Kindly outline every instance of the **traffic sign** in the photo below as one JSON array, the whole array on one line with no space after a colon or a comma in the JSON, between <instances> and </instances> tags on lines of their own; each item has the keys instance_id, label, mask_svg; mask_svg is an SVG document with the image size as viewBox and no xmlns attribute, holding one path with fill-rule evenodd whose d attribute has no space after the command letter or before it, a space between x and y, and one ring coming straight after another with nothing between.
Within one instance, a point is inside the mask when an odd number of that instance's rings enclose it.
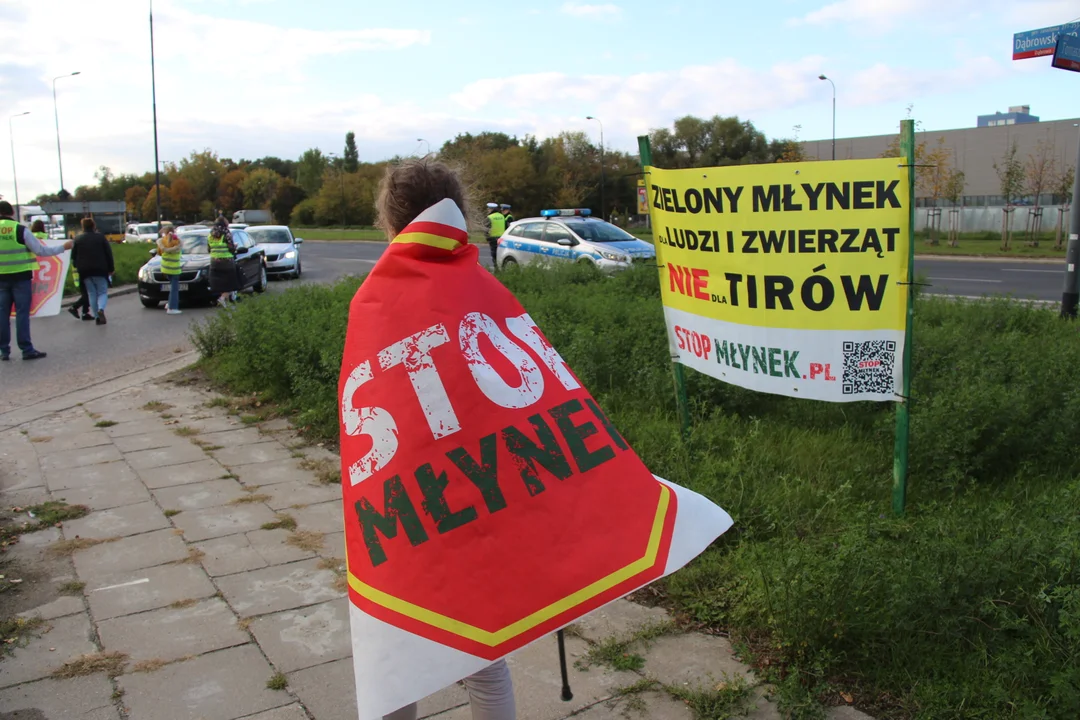
<instances>
[{"instance_id":1,"label":"traffic sign","mask_svg":"<svg viewBox=\"0 0 1080 720\"><path fill-rule=\"evenodd\" d=\"M1052 67L1080 72L1080 36L1067 34L1061 34L1058 39L1052 63Z\"/></svg>"},{"instance_id":2,"label":"traffic sign","mask_svg":"<svg viewBox=\"0 0 1080 720\"><path fill-rule=\"evenodd\" d=\"M1073 22L1014 34L1012 59L1016 60L1053 55L1060 34L1077 35L1080 31L1080 22Z\"/></svg>"}]
</instances>

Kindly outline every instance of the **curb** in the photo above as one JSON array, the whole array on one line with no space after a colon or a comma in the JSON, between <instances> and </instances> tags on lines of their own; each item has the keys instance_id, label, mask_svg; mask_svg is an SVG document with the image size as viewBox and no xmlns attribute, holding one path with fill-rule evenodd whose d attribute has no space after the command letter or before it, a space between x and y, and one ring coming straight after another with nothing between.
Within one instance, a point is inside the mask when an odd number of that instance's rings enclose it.
<instances>
[{"instance_id":1,"label":"curb","mask_svg":"<svg viewBox=\"0 0 1080 720\"><path fill-rule=\"evenodd\" d=\"M918 260L941 260L959 262L977 262L1035 264L1064 264L1066 258L1033 258L1017 257L1017 258L994 256L964 255L924 254L917 253L914 257Z\"/></svg>"},{"instance_id":2,"label":"curb","mask_svg":"<svg viewBox=\"0 0 1080 720\"><path fill-rule=\"evenodd\" d=\"M107 293L107 297L111 298L136 293L138 290L138 286L134 284L129 285L124 285L112 289ZM64 303L72 302L78 299L81 295L69 295L63 297L61 302Z\"/></svg>"}]
</instances>

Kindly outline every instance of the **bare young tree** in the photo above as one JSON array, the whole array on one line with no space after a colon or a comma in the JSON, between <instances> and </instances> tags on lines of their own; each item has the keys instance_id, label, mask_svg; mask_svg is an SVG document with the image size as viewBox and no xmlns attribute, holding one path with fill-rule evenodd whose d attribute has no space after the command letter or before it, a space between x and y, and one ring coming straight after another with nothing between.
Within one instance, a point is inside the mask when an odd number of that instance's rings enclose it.
<instances>
[{"instance_id":1,"label":"bare young tree","mask_svg":"<svg viewBox=\"0 0 1080 720\"><path fill-rule=\"evenodd\" d=\"M952 151L946 147L944 137L939 137L936 144L930 149L926 151L920 163L923 167L919 168L916 177L916 187L919 195L929 198L930 204L927 213L929 236L927 242L932 245L939 244L938 235L940 228L941 210L938 206L939 200L947 197L948 185L955 171L952 165L953 155Z\"/></svg>"},{"instance_id":2,"label":"bare young tree","mask_svg":"<svg viewBox=\"0 0 1080 720\"><path fill-rule=\"evenodd\" d=\"M964 172L956 168L952 168L947 178L945 185L944 197L951 202L949 233L949 245L953 247L959 247L958 237L960 228L961 210L958 206L966 187L966 176Z\"/></svg>"},{"instance_id":3,"label":"bare young tree","mask_svg":"<svg viewBox=\"0 0 1080 720\"><path fill-rule=\"evenodd\" d=\"M1042 209L1041 204L1041 196L1051 185L1055 171L1054 147L1053 143L1046 140L1039 140L1036 144L1035 150L1028 156L1024 164L1024 177L1023 190L1025 194L1033 197L1033 206L1028 217L1027 227L1028 243L1033 246L1038 246L1038 234L1041 228Z\"/></svg>"},{"instance_id":4,"label":"bare young tree","mask_svg":"<svg viewBox=\"0 0 1080 720\"><path fill-rule=\"evenodd\" d=\"M1057 166L1055 173L1052 189L1055 199L1059 204L1059 215L1056 232L1055 249L1063 249L1064 228L1065 218L1070 212L1073 185L1075 178L1075 167L1067 162Z\"/></svg>"},{"instance_id":5,"label":"bare young tree","mask_svg":"<svg viewBox=\"0 0 1080 720\"><path fill-rule=\"evenodd\" d=\"M1018 149L1017 141L1015 139L1000 160L992 163L999 180L1000 193L1006 202L1003 208L1002 241L1001 250L1008 251L1011 239L1011 223L1012 215L1015 210L1013 202L1020 194L1024 177L1024 170L1023 165L1017 157Z\"/></svg>"}]
</instances>

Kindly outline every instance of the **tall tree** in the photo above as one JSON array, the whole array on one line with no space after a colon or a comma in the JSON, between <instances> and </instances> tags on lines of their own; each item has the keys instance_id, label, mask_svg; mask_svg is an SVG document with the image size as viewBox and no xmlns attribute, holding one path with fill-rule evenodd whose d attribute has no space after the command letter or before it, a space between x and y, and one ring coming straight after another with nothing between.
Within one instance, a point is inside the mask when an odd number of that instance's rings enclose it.
<instances>
[{"instance_id":1,"label":"tall tree","mask_svg":"<svg viewBox=\"0 0 1080 720\"><path fill-rule=\"evenodd\" d=\"M993 167L998 177L1000 193L1006 203L1003 208L1002 243L1001 247L1002 251L1008 251L1011 238L1011 218L1014 211L1013 202L1020 196L1024 179L1024 170L1023 163L1017 158L1018 148L1015 138L1000 160L994 162Z\"/></svg>"},{"instance_id":2,"label":"tall tree","mask_svg":"<svg viewBox=\"0 0 1080 720\"><path fill-rule=\"evenodd\" d=\"M274 195L277 185L284 178L268 168L256 168L248 173L242 185L245 208L263 209L268 207L271 199Z\"/></svg>"},{"instance_id":3,"label":"tall tree","mask_svg":"<svg viewBox=\"0 0 1080 720\"><path fill-rule=\"evenodd\" d=\"M206 149L201 152L192 151L189 157L182 159L179 164L178 174L189 182L197 198L201 201L208 200L213 202L217 196L219 182L225 173L225 168L223 163L212 150Z\"/></svg>"},{"instance_id":4,"label":"tall tree","mask_svg":"<svg viewBox=\"0 0 1080 720\"><path fill-rule=\"evenodd\" d=\"M133 185L126 190L124 199L127 206L127 214L136 219L141 219L144 217L142 212L143 206L148 194L146 188L141 185Z\"/></svg>"},{"instance_id":5,"label":"tall tree","mask_svg":"<svg viewBox=\"0 0 1080 720\"><path fill-rule=\"evenodd\" d=\"M199 212L199 201L189 181L184 176L179 176L172 183L169 188L172 210L177 220L189 222L195 219Z\"/></svg>"},{"instance_id":6,"label":"tall tree","mask_svg":"<svg viewBox=\"0 0 1080 720\"><path fill-rule=\"evenodd\" d=\"M355 132L349 131L346 135L343 157L344 168L345 172L352 173L357 171L359 164L359 158L358 151L355 139Z\"/></svg>"},{"instance_id":7,"label":"tall tree","mask_svg":"<svg viewBox=\"0 0 1080 720\"><path fill-rule=\"evenodd\" d=\"M163 219L168 218L171 213L171 201L169 188L166 186L154 186L147 195L143 203L142 210L142 217L156 222L157 204L157 192L160 191L161 203L161 210L163 215Z\"/></svg>"},{"instance_id":8,"label":"tall tree","mask_svg":"<svg viewBox=\"0 0 1080 720\"><path fill-rule=\"evenodd\" d=\"M227 172L220 180L218 190L218 206L223 213L230 217L232 213L243 208L243 184L246 178L246 172L238 169Z\"/></svg>"},{"instance_id":9,"label":"tall tree","mask_svg":"<svg viewBox=\"0 0 1080 720\"><path fill-rule=\"evenodd\" d=\"M302 188L301 188L289 178L282 178L276 185L274 195L270 202L270 209L275 219L278 223L286 225L290 224L292 212L296 205L305 199L306 195Z\"/></svg>"},{"instance_id":10,"label":"tall tree","mask_svg":"<svg viewBox=\"0 0 1080 720\"><path fill-rule=\"evenodd\" d=\"M322 185L324 173L328 165L328 158L317 148L312 148L305 151L296 164L296 182L308 197L312 197L318 193Z\"/></svg>"}]
</instances>

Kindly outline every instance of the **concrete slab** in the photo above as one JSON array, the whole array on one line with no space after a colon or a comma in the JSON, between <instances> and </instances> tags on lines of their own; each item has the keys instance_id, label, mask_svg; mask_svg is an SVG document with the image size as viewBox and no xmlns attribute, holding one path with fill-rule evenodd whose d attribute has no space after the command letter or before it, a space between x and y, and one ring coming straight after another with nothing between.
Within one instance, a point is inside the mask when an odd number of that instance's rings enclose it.
<instances>
[{"instance_id":1,"label":"concrete slab","mask_svg":"<svg viewBox=\"0 0 1080 720\"><path fill-rule=\"evenodd\" d=\"M348 598L341 598L321 604L260 617L251 624L251 630L263 651L278 670L287 673L351 656L352 651L349 621Z\"/></svg>"},{"instance_id":2,"label":"concrete slab","mask_svg":"<svg viewBox=\"0 0 1080 720\"><path fill-rule=\"evenodd\" d=\"M212 453L217 460L228 467L235 467L245 465L273 462L291 459L291 452L275 441L263 441L255 444L225 447Z\"/></svg>"},{"instance_id":3,"label":"concrete slab","mask_svg":"<svg viewBox=\"0 0 1080 720\"><path fill-rule=\"evenodd\" d=\"M557 642L554 635L550 635L515 653L507 659L514 683L516 702L522 718L563 718L603 700L609 699L616 690L629 686L641 680L641 676L632 672L618 672L594 667L586 671L575 669L574 662L587 654L588 646L584 640L574 637L566 637L570 682L574 695L573 701L565 702L560 698L562 683L558 660Z\"/></svg>"},{"instance_id":4,"label":"concrete slab","mask_svg":"<svg viewBox=\"0 0 1080 720\"><path fill-rule=\"evenodd\" d=\"M576 621L573 625L584 637L595 642L599 642L612 637L625 638L644 627L669 622L671 618L668 612L662 608L645 606L624 599L620 599L603 607Z\"/></svg>"},{"instance_id":5,"label":"concrete slab","mask_svg":"<svg viewBox=\"0 0 1080 720\"><path fill-rule=\"evenodd\" d=\"M30 488L8 491L0 490L0 505L7 507L24 507L43 503L48 500L53 499L47 488L43 487ZM2 471L0 471L0 482L2 482L4 477Z\"/></svg>"},{"instance_id":6,"label":"concrete slab","mask_svg":"<svg viewBox=\"0 0 1080 720\"><path fill-rule=\"evenodd\" d=\"M11 657L0 664L0 687L7 687L48 677L55 668L82 655L96 652L97 648L91 640L92 628L88 617L83 613L51 620L42 630L40 636L30 640L26 647L16 649Z\"/></svg>"},{"instance_id":7,"label":"concrete slab","mask_svg":"<svg viewBox=\"0 0 1080 720\"><path fill-rule=\"evenodd\" d=\"M341 532L328 534L324 535L324 547L317 553L323 557L328 557L345 558L345 532Z\"/></svg>"},{"instance_id":8,"label":"concrete slab","mask_svg":"<svg viewBox=\"0 0 1080 720\"><path fill-rule=\"evenodd\" d=\"M317 554L313 551L307 551L286 542L292 533L278 528L277 530L256 530L246 534L251 546L265 561L266 565L279 565L313 557Z\"/></svg>"},{"instance_id":9,"label":"concrete slab","mask_svg":"<svg viewBox=\"0 0 1080 720\"><path fill-rule=\"evenodd\" d=\"M195 564L175 564L85 579L91 610L97 623L112 618L164 607L174 602L190 599L200 599L214 595L216 590L203 570Z\"/></svg>"},{"instance_id":10,"label":"concrete slab","mask_svg":"<svg viewBox=\"0 0 1080 720\"><path fill-rule=\"evenodd\" d=\"M323 485L310 481L299 480L272 485L261 492L271 495L271 500L267 501L267 505L275 510L281 510L296 505L315 505L342 499L342 491L340 485Z\"/></svg>"},{"instance_id":11,"label":"concrete slab","mask_svg":"<svg viewBox=\"0 0 1080 720\"><path fill-rule=\"evenodd\" d=\"M125 538L109 543L102 544L76 552L73 557L75 568L80 578L127 572L156 566L185 559L188 555L188 548L181 538L170 529L160 530Z\"/></svg>"},{"instance_id":12,"label":"concrete slab","mask_svg":"<svg viewBox=\"0 0 1080 720\"><path fill-rule=\"evenodd\" d=\"M123 456L117 448L111 444L94 447L67 450L48 455L41 458L41 467L47 474L54 471L85 467L123 460Z\"/></svg>"},{"instance_id":13,"label":"concrete slab","mask_svg":"<svg viewBox=\"0 0 1080 720\"><path fill-rule=\"evenodd\" d=\"M130 536L169 527L168 521L157 506L151 502L142 503L93 512L82 518L66 522L64 528L65 537L70 539L76 537L99 539Z\"/></svg>"},{"instance_id":14,"label":"concrete slab","mask_svg":"<svg viewBox=\"0 0 1080 720\"><path fill-rule=\"evenodd\" d=\"M247 505L214 507L191 512L183 512L171 519L183 532L185 538L189 543L259 529L262 525L276 520L276 515L263 504L249 504Z\"/></svg>"},{"instance_id":15,"label":"concrete slab","mask_svg":"<svg viewBox=\"0 0 1080 720\"><path fill-rule=\"evenodd\" d=\"M695 714L685 703L674 699L665 692L647 692L617 698L597 704L574 716L583 720L626 720L636 718L651 720L694 720ZM521 719L545 717L540 715L534 715L529 708L518 715Z\"/></svg>"},{"instance_id":16,"label":"concrete slab","mask_svg":"<svg viewBox=\"0 0 1080 720\"><path fill-rule=\"evenodd\" d=\"M155 672L124 675L117 680L125 692L124 701L129 710L129 716L141 720L232 720L293 703L292 697L286 692L266 689L266 683L275 672L254 645L249 644L201 656L191 660L169 665Z\"/></svg>"},{"instance_id":17,"label":"concrete slab","mask_svg":"<svg viewBox=\"0 0 1080 720\"><path fill-rule=\"evenodd\" d=\"M467 707L470 699L463 683L457 682L422 700L418 704L418 718L425 718L439 715L455 708Z\"/></svg>"},{"instance_id":18,"label":"concrete slab","mask_svg":"<svg viewBox=\"0 0 1080 720\"><path fill-rule=\"evenodd\" d=\"M168 429L162 420L155 416L151 419L131 422L123 422L105 429L105 431L112 439L137 435L142 435L154 432L162 432Z\"/></svg>"},{"instance_id":19,"label":"concrete slab","mask_svg":"<svg viewBox=\"0 0 1080 720\"><path fill-rule=\"evenodd\" d=\"M114 482L129 480L137 480L137 476L126 462L119 461L74 469L53 470L45 473L45 480L50 490L54 492L58 492L73 488L82 488Z\"/></svg>"},{"instance_id":20,"label":"concrete slab","mask_svg":"<svg viewBox=\"0 0 1080 720\"><path fill-rule=\"evenodd\" d=\"M341 594L333 588L335 576L331 570L317 568L317 560L306 560L291 564L275 566L223 577L217 579L218 586L231 607L242 617L247 617L282 611L315 604L339 598Z\"/></svg>"},{"instance_id":21,"label":"concrete slab","mask_svg":"<svg viewBox=\"0 0 1080 720\"><path fill-rule=\"evenodd\" d=\"M96 429L79 432L68 429L57 435L53 435L51 440L44 442L34 442L33 446L38 455L42 457L65 451L90 448L109 444L113 441L102 429Z\"/></svg>"},{"instance_id":22,"label":"concrete slab","mask_svg":"<svg viewBox=\"0 0 1080 720\"><path fill-rule=\"evenodd\" d=\"M300 467L300 460L291 458L283 461L250 464L237 466L233 471L244 485L262 486L294 481L308 481L311 477L310 472Z\"/></svg>"},{"instance_id":23,"label":"concrete slab","mask_svg":"<svg viewBox=\"0 0 1080 720\"><path fill-rule=\"evenodd\" d=\"M46 478L40 467L37 457L32 450L21 456L13 456L12 454L0 455L0 488L5 492L17 492L23 490L41 488L46 486Z\"/></svg>"},{"instance_id":24,"label":"concrete slab","mask_svg":"<svg viewBox=\"0 0 1080 720\"><path fill-rule=\"evenodd\" d=\"M288 675L289 686L313 716L319 720L357 720L357 711L355 701L355 680L351 657L301 670Z\"/></svg>"},{"instance_id":25,"label":"concrete slab","mask_svg":"<svg viewBox=\"0 0 1080 720\"><path fill-rule=\"evenodd\" d=\"M340 456L332 451L325 448L320 445L316 445L299 449L309 460L318 461L326 461L336 465L340 465Z\"/></svg>"},{"instance_id":26,"label":"concrete slab","mask_svg":"<svg viewBox=\"0 0 1080 720\"><path fill-rule=\"evenodd\" d=\"M143 423L154 421L158 419L157 414L138 408L146 402L140 398L129 398L117 402L114 409L105 408L100 404L96 405L92 403L84 407L100 417L93 419L100 420L112 421L119 424L124 423L138 422Z\"/></svg>"},{"instance_id":27,"label":"concrete slab","mask_svg":"<svg viewBox=\"0 0 1080 720\"><path fill-rule=\"evenodd\" d=\"M205 443L226 448L244 445L251 445L263 442L267 439L259 432L258 428L247 426L214 432L210 431L198 435L196 439Z\"/></svg>"},{"instance_id":28,"label":"concrete slab","mask_svg":"<svg viewBox=\"0 0 1080 720\"><path fill-rule=\"evenodd\" d=\"M106 651L118 651L128 654L133 662L155 659L171 661L191 655L198 655L248 643L250 636L238 627L235 616L225 603L217 598L209 598L189 607L177 608L168 607L149 612L102 621L97 626L102 645Z\"/></svg>"},{"instance_id":29,"label":"concrete slab","mask_svg":"<svg viewBox=\"0 0 1080 720\"><path fill-rule=\"evenodd\" d=\"M201 448L189 443L128 453L125 456L130 465L136 470L141 470L178 465L201 460L207 457Z\"/></svg>"},{"instance_id":30,"label":"concrete slab","mask_svg":"<svg viewBox=\"0 0 1080 720\"><path fill-rule=\"evenodd\" d=\"M131 453L144 450L176 446L188 443L185 439L168 430L162 430L156 432L120 437L113 439L114 445L124 453Z\"/></svg>"},{"instance_id":31,"label":"concrete slab","mask_svg":"<svg viewBox=\"0 0 1080 720\"><path fill-rule=\"evenodd\" d=\"M644 656L646 661L644 671L646 675L666 685L683 686L693 686L722 681L726 676L741 677L751 684L757 682L749 667L736 659L730 642L724 638L694 633L688 634L664 636L654 639Z\"/></svg>"},{"instance_id":32,"label":"concrete slab","mask_svg":"<svg viewBox=\"0 0 1080 720\"><path fill-rule=\"evenodd\" d=\"M244 717L243 720L308 720L308 716L301 705L295 704Z\"/></svg>"},{"instance_id":33,"label":"concrete slab","mask_svg":"<svg viewBox=\"0 0 1080 720\"><path fill-rule=\"evenodd\" d=\"M826 709L826 720L873 720L872 717L850 706L839 706Z\"/></svg>"},{"instance_id":34,"label":"concrete slab","mask_svg":"<svg viewBox=\"0 0 1080 720\"><path fill-rule=\"evenodd\" d=\"M225 505L246 494L240 483L232 479L216 479L203 482L155 489L153 494L162 508L187 511Z\"/></svg>"},{"instance_id":35,"label":"concrete slab","mask_svg":"<svg viewBox=\"0 0 1080 720\"><path fill-rule=\"evenodd\" d=\"M202 482L221 478L230 472L212 459L206 458L193 462L157 468L140 470L138 474L147 487L151 489Z\"/></svg>"},{"instance_id":36,"label":"concrete slab","mask_svg":"<svg viewBox=\"0 0 1080 720\"><path fill-rule=\"evenodd\" d=\"M287 512L296 519L299 529L325 533L330 534L344 531L344 518L342 508L342 502L339 497L336 501L312 505L302 509L291 510Z\"/></svg>"},{"instance_id":37,"label":"concrete slab","mask_svg":"<svg viewBox=\"0 0 1080 720\"><path fill-rule=\"evenodd\" d=\"M196 544L196 548L204 553L201 563L212 578L266 567L269 563L251 546L246 534L236 534L228 536L209 540Z\"/></svg>"},{"instance_id":38,"label":"concrete slab","mask_svg":"<svg viewBox=\"0 0 1080 720\"><path fill-rule=\"evenodd\" d=\"M98 484L94 484L57 491L55 495L60 499L71 504L80 504L85 505L93 510L102 510L150 501L151 497L145 486L138 480L133 477Z\"/></svg>"},{"instance_id":39,"label":"concrete slab","mask_svg":"<svg viewBox=\"0 0 1080 720\"><path fill-rule=\"evenodd\" d=\"M21 613L18 616L27 618L38 617L44 620L50 620L83 612L85 609L82 595L78 597L72 596L62 596L51 602Z\"/></svg>"},{"instance_id":40,"label":"concrete slab","mask_svg":"<svg viewBox=\"0 0 1080 720\"><path fill-rule=\"evenodd\" d=\"M270 433L292 429L292 424L285 418L276 418L265 422L260 423L258 427L261 432L270 432Z\"/></svg>"},{"instance_id":41,"label":"concrete slab","mask_svg":"<svg viewBox=\"0 0 1080 720\"><path fill-rule=\"evenodd\" d=\"M203 408L193 415L183 418L183 425L196 430L200 435L214 432L222 432L247 427L234 417L215 413L209 409Z\"/></svg>"},{"instance_id":42,"label":"concrete slab","mask_svg":"<svg viewBox=\"0 0 1080 720\"><path fill-rule=\"evenodd\" d=\"M113 690L111 682L102 672L94 675L61 680L47 679L6 689L0 692L0 707L5 718L32 720L118 720L119 715L111 697Z\"/></svg>"}]
</instances>

